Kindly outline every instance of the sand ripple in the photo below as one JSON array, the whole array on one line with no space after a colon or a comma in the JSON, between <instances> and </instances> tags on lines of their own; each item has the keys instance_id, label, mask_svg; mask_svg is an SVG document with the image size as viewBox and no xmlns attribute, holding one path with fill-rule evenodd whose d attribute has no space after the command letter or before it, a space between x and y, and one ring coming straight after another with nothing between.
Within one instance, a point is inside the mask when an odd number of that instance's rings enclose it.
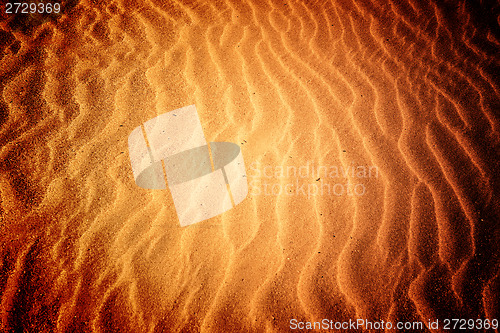
<instances>
[{"instance_id":1,"label":"sand ripple","mask_svg":"<svg viewBox=\"0 0 500 333\"><path fill-rule=\"evenodd\" d=\"M65 15L20 20L3 14L0 24L0 242L1 330L6 331L46 332L287 331L292 317L302 321L365 319L391 321L423 321L450 318L499 318L500 273L499 268L500 221L499 48L498 3L475 5L464 2L366 1L301 2L257 1L115 1L109 2L89 1L63 1ZM243 203L221 216L187 228L180 228L169 191L144 190L135 185L129 163L127 138L132 129L158 114L195 103L208 141L240 142L253 191ZM262 181L284 188L295 181L316 186L325 182L363 184L363 195L309 195L294 191L264 195ZM307 173L307 177L273 174L278 167L333 166L345 171L358 166L376 167L378 176L365 178L351 172L332 178Z\"/></svg>"}]
</instances>

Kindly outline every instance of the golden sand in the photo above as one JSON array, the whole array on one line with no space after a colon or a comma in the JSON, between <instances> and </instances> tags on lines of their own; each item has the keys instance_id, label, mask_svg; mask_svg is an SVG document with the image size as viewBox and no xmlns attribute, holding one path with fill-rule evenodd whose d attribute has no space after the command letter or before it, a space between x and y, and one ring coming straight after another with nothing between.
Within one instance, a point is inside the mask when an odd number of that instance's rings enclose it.
<instances>
[{"instance_id":1,"label":"golden sand","mask_svg":"<svg viewBox=\"0 0 500 333\"><path fill-rule=\"evenodd\" d=\"M64 14L17 24L9 15L2 13L0 76L0 330L22 332L289 332L291 319L309 323L326 318L338 322L361 319L397 322L460 318L499 319L500 173L498 114L500 109L498 3L492 7L404 1L163 1L116 1L63 2ZM133 128L158 115L193 103L197 107L207 141L228 141L240 144L247 169L251 193L242 203L222 215L181 229L169 190L145 190L134 184L126 140ZM280 169L305 167L337 167L338 175L278 173ZM365 177L344 170L361 167L377 169L377 176Z\"/></svg>"}]
</instances>

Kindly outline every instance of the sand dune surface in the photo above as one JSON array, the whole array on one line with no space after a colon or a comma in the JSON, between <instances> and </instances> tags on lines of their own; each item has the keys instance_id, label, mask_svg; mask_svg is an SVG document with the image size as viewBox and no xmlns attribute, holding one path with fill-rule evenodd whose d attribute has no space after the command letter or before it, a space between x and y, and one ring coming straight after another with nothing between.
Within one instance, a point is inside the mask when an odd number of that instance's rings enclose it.
<instances>
[{"instance_id":1,"label":"sand dune surface","mask_svg":"<svg viewBox=\"0 0 500 333\"><path fill-rule=\"evenodd\" d=\"M7 15L3 6L0 27L0 329L6 332L292 332L292 323L328 320L339 323L358 319L396 323L423 322L422 331L442 332L446 318L499 320L500 170L499 3L492 1L471 2L363 1L189 0L91 1L62 1L62 15ZM135 184L126 140L134 128L163 113L195 103L207 141L227 141L239 144L245 161L249 190L248 198L228 212L188 227L180 227L170 191L143 189ZM337 331L370 331L366 327ZM406 331L394 328L374 331ZM439 319L439 327L428 325Z\"/></svg>"}]
</instances>

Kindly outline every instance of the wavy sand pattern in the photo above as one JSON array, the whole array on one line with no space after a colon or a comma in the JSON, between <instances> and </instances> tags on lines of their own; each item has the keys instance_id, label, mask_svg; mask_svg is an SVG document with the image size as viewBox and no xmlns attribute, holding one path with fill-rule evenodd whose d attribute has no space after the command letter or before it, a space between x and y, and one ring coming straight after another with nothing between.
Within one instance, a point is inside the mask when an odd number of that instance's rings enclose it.
<instances>
[{"instance_id":1,"label":"wavy sand pattern","mask_svg":"<svg viewBox=\"0 0 500 333\"><path fill-rule=\"evenodd\" d=\"M277 1L273 0L169 1L97 1L63 2L66 15L19 26L3 13L1 25L0 112L0 288L1 292L0 321L1 331L32 332L221 332L225 331L276 332L289 330L292 317L302 321L365 319L391 321L423 321L450 318L499 318L500 269L500 135L499 126L500 4L488 0L477 6L463 2L371 1ZM251 187L249 198L229 212L196 225L180 229L169 191L143 190L134 184L126 141L133 128L159 114L195 103L208 141L229 141L241 144ZM350 182L361 186L342 193L308 193L309 189ZM319 165L338 170L337 177L314 171ZM367 178L357 172L371 165L379 172ZM304 174L292 174L302 166Z\"/></svg>"}]
</instances>

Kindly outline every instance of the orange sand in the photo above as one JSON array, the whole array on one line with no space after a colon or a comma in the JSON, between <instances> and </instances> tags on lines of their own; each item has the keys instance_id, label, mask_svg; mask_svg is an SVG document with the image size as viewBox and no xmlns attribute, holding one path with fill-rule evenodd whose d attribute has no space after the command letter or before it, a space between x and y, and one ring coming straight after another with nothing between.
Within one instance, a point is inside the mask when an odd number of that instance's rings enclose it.
<instances>
[{"instance_id":1,"label":"orange sand","mask_svg":"<svg viewBox=\"0 0 500 333\"><path fill-rule=\"evenodd\" d=\"M301 321L365 319L391 321L424 321L449 318L499 318L500 177L499 118L500 114L498 6L475 8L464 5L402 1L187 1L86 1L64 7L66 14L21 29L4 13L1 25L0 96L0 329L6 331L47 332L288 332L291 318ZM180 228L169 191L141 189L134 183L126 142L131 130L159 114L195 103L208 141L226 141L240 143L251 184L249 197L230 212L192 226ZM304 195L300 192L262 194L266 182L278 189L297 181L302 184L342 183L363 184L364 195ZM278 167L309 165L342 167L375 166L379 176L366 178L351 173L337 178L271 174Z\"/></svg>"}]
</instances>

